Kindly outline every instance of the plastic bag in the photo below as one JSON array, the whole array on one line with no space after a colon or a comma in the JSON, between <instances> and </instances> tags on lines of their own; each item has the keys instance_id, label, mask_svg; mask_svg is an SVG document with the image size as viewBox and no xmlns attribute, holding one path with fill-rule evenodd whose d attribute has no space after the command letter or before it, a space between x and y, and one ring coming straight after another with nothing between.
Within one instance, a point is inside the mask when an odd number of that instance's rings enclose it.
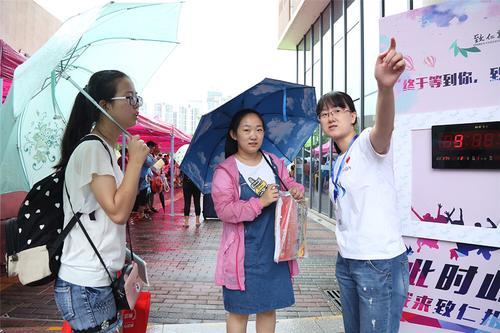
<instances>
[{"instance_id":1,"label":"plastic bag","mask_svg":"<svg viewBox=\"0 0 500 333\"><path fill-rule=\"evenodd\" d=\"M306 255L306 240L307 218L307 211L308 209L306 200L297 201L291 196L289 192L280 192L280 197L277 201L275 219L275 244L274 261L279 262L292 260L305 257Z\"/></svg>"}]
</instances>

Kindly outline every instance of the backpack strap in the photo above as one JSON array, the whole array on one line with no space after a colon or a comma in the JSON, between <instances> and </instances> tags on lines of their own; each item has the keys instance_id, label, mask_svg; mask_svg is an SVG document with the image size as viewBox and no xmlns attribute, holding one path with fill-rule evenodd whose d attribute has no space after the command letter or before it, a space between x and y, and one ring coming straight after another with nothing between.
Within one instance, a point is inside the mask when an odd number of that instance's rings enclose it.
<instances>
[{"instance_id":1,"label":"backpack strap","mask_svg":"<svg viewBox=\"0 0 500 333\"><path fill-rule=\"evenodd\" d=\"M103 145L107 152L109 156L111 165L113 165L113 161L112 158L111 153L108 147L100 137L94 134L89 134L85 136L79 141L79 142L77 146L86 141L99 141ZM75 148L76 150L76 147Z\"/></svg>"},{"instance_id":2,"label":"backpack strap","mask_svg":"<svg viewBox=\"0 0 500 333\"><path fill-rule=\"evenodd\" d=\"M109 278L112 283L113 279L102 258L99 252L95 246L83 225L83 224L80 219L81 213L75 213L72 205L70 199L69 193L67 189L66 184L64 184L66 195L68 196L68 200L69 202L74 215L71 221L73 221L73 227L77 221L80 226L83 232L93 249L107 273Z\"/></svg>"},{"instance_id":3,"label":"backpack strap","mask_svg":"<svg viewBox=\"0 0 500 333\"><path fill-rule=\"evenodd\" d=\"M58 250L62 244L64 240L76 223L79 218L82 214L83 213L76 213L72 218L53 243L48 249L49 251L49 258L53 258Z\"/></svg>"}]
</instances>

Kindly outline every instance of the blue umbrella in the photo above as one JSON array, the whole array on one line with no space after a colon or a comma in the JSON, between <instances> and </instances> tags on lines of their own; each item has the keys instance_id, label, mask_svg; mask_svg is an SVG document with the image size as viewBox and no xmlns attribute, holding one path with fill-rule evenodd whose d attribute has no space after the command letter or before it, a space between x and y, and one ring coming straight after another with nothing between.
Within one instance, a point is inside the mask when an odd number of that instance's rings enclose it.
<instances>
[{"instance_id":1,"label":"blue umbrella","mask_svg":"<svg viewBox=\"0 0 500 333\"><path fill-rule=\"evenodd\" d=\"M216 109L202 117L181 165L181 169L196 185L204 193L210 193L213 174L217 165L225 159L224 150L226 137L232 116L242 108L251 108L257 110L263 117L265 124L265 135L262 149L272 153L290 163L295 158L301 148L317 127L318 123L315 111L316 101L315 88L308 86L267 78Z\"/></svg>"}]
</instances>

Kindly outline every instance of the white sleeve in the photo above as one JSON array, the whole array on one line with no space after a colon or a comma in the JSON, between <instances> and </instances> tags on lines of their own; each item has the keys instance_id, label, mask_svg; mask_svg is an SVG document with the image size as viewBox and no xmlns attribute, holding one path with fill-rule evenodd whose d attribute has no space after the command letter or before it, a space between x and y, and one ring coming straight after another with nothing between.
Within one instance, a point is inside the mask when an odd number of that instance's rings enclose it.
<instances>
[{"instance_id":1,"label":"white sleeve","mask_svg":"<svg viewBox=\"0 0 500 333\"><path fill-rule=\"evenodd\" d=\"M361 150L365 156L368 156L372 158L379 159L384 158L389 155L389 153L392 149L392 138L391 140L391 144L387 153L383 154L381 154L375 151L371 142L370 137L370 133L372 129L371 127L370 127L363 130L356 141L358 141L358 144Z\"/></svg>"},{"instance_id":2,"label":"white sleeve","mask_svg":"<svg viewBox=\"0 0 500 333\"><path fill-rule=\"evenodd\" d=\"M88 141L79 145L73 154L72 159L74 159L75 185L76 188L80 189L90 184L92 180L93 175L109 175L115 177L113 166L110 159L110 155L101 142L97 141Z\"/></svg>"}]
</instances>

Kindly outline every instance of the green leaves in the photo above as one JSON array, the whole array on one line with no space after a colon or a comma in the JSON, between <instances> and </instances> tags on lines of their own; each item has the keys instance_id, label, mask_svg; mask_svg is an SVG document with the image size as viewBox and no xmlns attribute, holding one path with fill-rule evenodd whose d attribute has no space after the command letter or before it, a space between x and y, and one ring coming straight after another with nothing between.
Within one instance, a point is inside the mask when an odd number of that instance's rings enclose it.
<instances>
[{"instance_id":1,"label":"green leaves","mask_svg":"<svg viewBox=\"0 0 500 333\"><path fill-rule=\"evenodd\" d=\"M449 49L453 49L453 52L455 57L460 53L463 57L467 58L468 57L468 53L475 53L480 52L482 51L478 48L474 46L475 47L466 48L462 48L457 45L457 41L456 40L450 45Z\"/></svg>"}]
</instances>

